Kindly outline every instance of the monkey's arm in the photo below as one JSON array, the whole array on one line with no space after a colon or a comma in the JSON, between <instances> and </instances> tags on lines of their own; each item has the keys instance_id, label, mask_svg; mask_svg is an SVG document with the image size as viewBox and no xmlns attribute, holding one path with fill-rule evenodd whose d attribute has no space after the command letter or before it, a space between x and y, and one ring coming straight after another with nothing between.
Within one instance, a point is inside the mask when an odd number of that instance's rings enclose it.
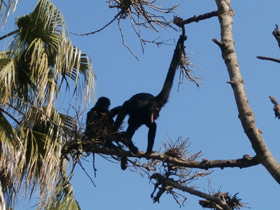
<instances>
[{"instance_id":1,"label":"monkey's arm","mask_svg":"<svg viewBox=\"0 0 280 210\"><path fill-rule=\"evenodd\" d=\"M110 118L114 118L119 112L122 106L118 106L110 110L107 116Z\"/></svg>"},{"instance_id":2,"label":"monkey's arm","mask_svg":"<svg viewBox=\"0 0 280 210\"><path fill-rule=\"evenodd\" d=\"M117 117L115 122L113 130L116 131L119 129L124 119L128 113L127 112L123 107L124 106L119 106L121 107L116 107L118 111L117 113Z\"/></svg>"}]
</instances>

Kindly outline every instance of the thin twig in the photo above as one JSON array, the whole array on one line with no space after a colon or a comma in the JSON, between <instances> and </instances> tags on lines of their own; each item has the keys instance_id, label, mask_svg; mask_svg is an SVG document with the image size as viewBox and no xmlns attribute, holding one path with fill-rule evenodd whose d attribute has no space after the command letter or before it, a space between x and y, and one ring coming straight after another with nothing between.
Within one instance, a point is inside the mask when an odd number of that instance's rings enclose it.
<instances>
[{"instance_id":1,"label":"thin twig","mask_svg":"<svg viewBox=\"0 0 280 210\"><path fill-rule=\"evenodd\" d=\"M109 22L101 28L97 30L92 32L79 34L71 32L71 34L79 36L85 36L92 35L99 32L103 30L111 24L121 15L122 11L121 11L116 15L115 16L110 22Z\"/></svg>"},{"instance_id":2,"label":"thin twig","mask_svg":"<svg viewBox=\"0 0 280 210\"><path fill-rule=\"evenodd\" d=\"M139 60L138 58L134 53L128 46L125 42L123 33L120 25L120 21L118 21L118 24L119 30L121 34L122 39L122 43L130 52L136 59L138 62Z\"/></svg>"},{"instance_id":3,"label":"thin twig","mask_svg":"<svg viewBox=\"0 0 280 210\"><path fill-rule=\"evenodd\" d=\"M0 40L2 40L6 38L19 32L21 30L19 29L17 30L16 30L5 35L1 37L0 36Z\"/></svg>"},{"instance_id":4,"label":"thin twig","mask_svg":"<svg viewBox=\"0 0 280 210\"><path fill-rule=\"evenodd\" d=\"M218 16L218 11L211 11L213 12L203 14L198 16L194 15L194 16L185 20L180 21L176 21L176 19L174 20L174 24L177 24L175 25L180 26L192 23L193 22L198 22L202 20L208 19L213 17Z\"/></svg>"},{"instance_id":5,"label":"thin twig","mask_svg":"<svg viewBox=\"0 0 280 210\"><path fill-rule=\"evenodd\" d=\"M196 196L209 200L217 204L222 207L223 207L224 210L231 210L231 209L226 202L218 197L215 197L208 194L202 192L190 187L184 186L181 184L172 179L168 178L165 177L160 174L155 174L151 177L157 180L158 182L164 186L168 185L180 190Z\"/></svg>"},{"instance_id":6,"label":"thin twig","mask_svg":"<svg viewBox=\"0 0 280 210\"><path fill-rule=\"evenodd\" d=\"M82 165L80 161L78 161L78 163L87 176L95 187L96 187L96 186L93 180L90 176Z\"/></svg>"},{"instance_id":7,"label":"thin twig","mask_svg":"<svg viewBox=\"0 0 280 210\"><path fill-rule=\"evenodd\" d=\"M273 58L269 57L261 56L257 56L258 59L265 60L273 61L279 63L280 63L280 59Z\"/></svg>"},{"instance_id":8,"label":"thin twig","mask_svg":"<svg viewBox=\"0 0 280 210\"><path fill-rule=\"evenodd\" d=\"M194 78L192 76L189 71L191 71L184 66L182 69L184 74L186 74L184 75L188 77L187 78L195 83L198 88L200 85L198 81Z\"/></svg>"},{"instance_id":9,"label":"thin twig","mask_svg":"<svg viewBox=\"0 0 280 210\"><path fill-rule=\"evenodd\" d=\"M1 108L0 107L0 111L3 112L13 120L19 125L21 124L18 120L9 113L3 109Z\"/></svg>"}]
</instances>

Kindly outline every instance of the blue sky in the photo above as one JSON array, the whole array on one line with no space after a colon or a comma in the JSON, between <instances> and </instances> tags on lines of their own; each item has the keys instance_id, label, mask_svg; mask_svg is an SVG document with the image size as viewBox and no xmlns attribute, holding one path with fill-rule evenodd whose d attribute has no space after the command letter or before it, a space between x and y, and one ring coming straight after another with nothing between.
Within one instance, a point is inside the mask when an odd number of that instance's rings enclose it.
<instances>
[{"instance_id":1,"label":"blue sky","mask_svg":"<svg viewBox=\"0 0 280 210\"><path fill-rule=\"evenodd\" d=\"M217 18L185 26L188 39L185 44L192 63L197 66L194 73L201 78L201 85L198 89L194 83L185 80L179 87L179 70L176 74L169 101L161 111L160 117L157 121L158 127L154 149L158 151L163 147L162 143L170 139L175 140L180 137L184 139L189 138L191 143L188 150L193 153L202 151L202 158L211 160L240 158L245 154L254 155L251 145L243 131L238 115L231 87L226 83L229 79L219 48L212 42L213 38L220 39L220 28ZM97 79L96 97L105 96L111 99L112 108L119 105L136 93L145 92L156 94L161 90L175 46L174 45L181 32L163 30L160 34L147 32L147 38L161 36L163 40L170 39L171 44L158 47L153 45L146 45L144 54L142 54L140 43L130 26L130 21L122 21L122 26L127 44L139 58L138 62L122 44L117 22L111 25L103 31L92 36L78 36L70 35L73 43L90 56ZM276 23L280 24L279 1L252 0L240 1L232 1L232 7L235 12L233 30L236 50L250 105L255 113L257 127L262 130L264 138L273 155L280 163L279 146L280 148L279 131L280 121L274 118L273 107L269 99L270 95L275 96L280 102L280 64L256 59L258 55L269 56L278 58L280 52L272 33ZM100 210L116 209L127 210L167 210L180 208L171 196L166 194L162 196L159 204L154 204L150 196L153 190L153 186L146 177L142 177L138 174L121 170L119 164L114 164L97 155L95 165L98 170L96 179L93 172L91 157L83 161L83 165L94 180L97 187L93 185L78 165L72 182L74 186L75 194L83 210L95 209ZM280 208L277 201L280 195L279 186L268 173L262 165L246 169L215 169L209 177L200 179L192 184L202 191L218 190L232 194L239 193L239 197L253 210L274 209ZM79 33L91 32L101 27L113 18L117 11L108 8L108 4L101 0L66 1L54 0L54 4L63 14L70 32ZM180 5L176 14L184 19L197 15L216 10L215 1L193 0L177 0ZM15 17L19 14L23 15L32 11L37 1L33 0L20 0L15 15L10 17L8 23L0 34L5 34L13 29ZM145 150L147 143L147 128L141 127L136 133L133 140L140 150ZM186 194L188 199L183 208L195 210L201 208L198 203L199 198ZM4 41L0 41L1 49L8 44ZM76 102L71 102L77 106L82 106ZM165 0L157 3L165 3L169 3ZM26 209L33 204L26 204ZM67 109L69 103L64 102ZM87 111L92 107L88 106Z\"/></svg>"}]
</instances>

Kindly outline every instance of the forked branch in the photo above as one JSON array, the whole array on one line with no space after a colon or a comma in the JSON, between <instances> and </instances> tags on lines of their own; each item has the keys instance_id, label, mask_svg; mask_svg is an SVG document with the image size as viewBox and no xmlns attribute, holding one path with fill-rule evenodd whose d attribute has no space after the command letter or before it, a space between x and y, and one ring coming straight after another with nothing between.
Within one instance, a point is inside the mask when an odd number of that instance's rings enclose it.
<instances>
[{"instance_id":1,"label":"forked branch","mask_svg":"<svg viewBox=\"0 0 280 210\"><path fill-rule=\"evenodd\" d=\"M260 131L256 126L255 120L254 113L249 104L245 89L244 82L240 72L238 61L235 50L232 30L233 18L234 13L231 7L231 0L215 0L218 7L219 14L219 18L221 29L221 43L223 47L220 47L222 52L222 56L226 65L230 79L230 83L233 90L239 114L240 119L244 130L251 143L253 148L257 155L258 159L261 163L269 172L280 185L280 166L279 164L272 155L265 142Z\"/></svg>"},{"instance_id":2,"label":"forked branch","mask_svg":"<svg viewBox=\"0 0 280 210\"><path fill-rule=\"evenodd\" d=\"M188 193L197 196L201 198L206 199L206 201L200 201L200 205L201 205L205 208L219 209L224 210L232 210L235 208L244 206L245 205L239 201L241 200L236 198L236 195L231 198L228 193L216 193L213 195L208 194L187 186L181 183L179 183L173 179L164 177L163 175L157 173L152 176L151 179L155 179L157 182L156 186L157 185L161 185L158 196L154 198L160 197L162 193L162 191L167 190L174 191L174 188ZM205 205L207 203L210 205Z\"/></svg>"},{"instance_id":3,"label":"forked branch","mask_svg":"<svg viewBox=\"0 0 280 210\"><path fill-rule=\"evenodd\" d=\"M195 15L192 17L184 20L174 19L174 24L175 24L180 27L183 25L189 24L194 22L198 22L204 20L209 19L213 17L217 17L218 15L218 11L213 11L208 13L202 14L197 16Z\"/></svg>"},{"instance_id":4,"label":"forked branch","mask_svg":"<svg viewBox=\"0 0 280 210\"><path fill-rule=\"evenodd\" d=\"M276 24L275 27L274 31L272 33L278 43L279 49L280 47L280 32L278 24Z\"/></svg>"},{"instance_id":5,"label":"forked branch","mask_svg":"<svg viewBox=\"0 0 280 210\"><path fill-rule=\"evenodd\" d=\"M276 40L278 44L278 45L280 49L280 33L279 26L276 24L274 31L272 33ZM262 56L257 56L258 59L271 61L275 62L280 63L280 59L270 57Z\"/></svg>"}]
</instances>

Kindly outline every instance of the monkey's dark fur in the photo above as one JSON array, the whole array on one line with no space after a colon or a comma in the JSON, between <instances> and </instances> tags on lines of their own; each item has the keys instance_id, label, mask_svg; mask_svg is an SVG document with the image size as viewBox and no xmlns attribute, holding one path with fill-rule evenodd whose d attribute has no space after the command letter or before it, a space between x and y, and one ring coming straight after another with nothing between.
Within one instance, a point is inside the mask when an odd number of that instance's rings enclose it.
<instances>
[{"instance_id":1,"label":"monkey's dark fur","mask_svg":"<svg viewBox=\"0 0 280 210\"><path fill-rule=\"evenodd\" d=\"M93 108L87 113L86 123L86 127L85 134L88 139L90 139L97 136L97 134L102 128L102 130L105 128L110 129L114 128L113 127L114 122L112 118L108 118L107 115L109 112L110 101L108 98L104 97L100 97Z\"/></svg>"},{"instance_id":2,"label":"monkey's dark fur","mask_svg":"<svg viewBox=\"0 0 280 210\"><path fill-rule=\"evenodd\" d=\"M129 140L128 146L133 154L138 154L138 148L132 143L132 138L136 130L142 125L146 125L149 129L148 133L148 137L147 154L151 153L153 148L157 124L156 126L155 120L159 117L159 113L161 109L167 102L172 86L176 70L179 64L181 57L181 55L184 51L184 42L186 39L186 37L182 35L178 41L167 75L162 89L158 95L154 96L148 93L139 93L133 96L128 100L124 102L120 109L114 126L114 130L118 130L127 114L129 116L128 123L128 127L125 133L125 137Z\"/></svg>"},{"instance_id":3,"label":"monkey's dark fur","mask_svg":"<svg viewBox=\"0 0 280 210\"><path fill-rule=\"evenodd\" d=\"M113 119L118 112L120 107L117 107L109 111L110 101L108 98L104 97L100 97L94 107L87 113L86 124L85 136L89 139L96 138L100 138L101 141L102 139L102 133L103 133L107 131L109 132L113 131L114 119ZM125 170L127 166L127 158L125 157L121 159L121 167L124 171ZM106 146L111 148L118 149L118 147L111 142L107 140L106 145Z\"/></svg>"}]
</instances>

